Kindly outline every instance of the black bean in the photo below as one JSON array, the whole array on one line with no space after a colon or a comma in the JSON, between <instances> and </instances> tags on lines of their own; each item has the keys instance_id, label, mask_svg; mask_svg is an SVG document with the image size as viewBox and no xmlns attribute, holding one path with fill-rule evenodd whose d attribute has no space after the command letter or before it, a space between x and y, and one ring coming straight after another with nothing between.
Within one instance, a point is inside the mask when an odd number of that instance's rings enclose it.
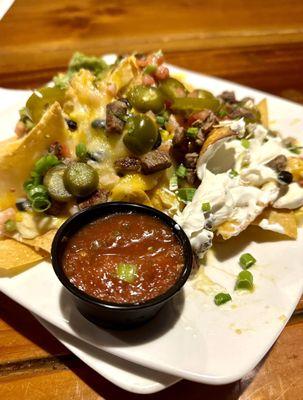
<instances>
[{"instance_id":1,"label":"black bean","mask_svg":"<svg viewBox=\"0 0 303 400\"><path fill-rule=\"evenodd\" d=\"M105 129L106 127L106 123L105 119L96 119L94 120L93 120L91 124L92 128L97 129Z\"/></svg>"},{"instance_id":2,"label":"black bean","mask_svg":"<svg viewBox=\"0 0 303 400\"><path fill-rule=\"evenodd\" d=\"M26 211L30 209L31 207L31 206L30 202L26 199L25 199L21 198L23 199L18 199L15 204L17 209L20 211Z\"/></svg>"},{"instance_id":3,"label":"black bean","mask_svg":"<svg viewBox=\"0 0 303 400\"><path fill-rule=\"evenodd\" d=\"M68 126L69 130L73 131L77 130L77 122L70 119L66 119L66 122Z\"/></svg>"},{"instance_id":4,"label":"black bean","mask_svg":"<svg viewBox=\"0 0 303 400\"><path fill-rule=\"evenodd\" d=\"M284 184L288 184L292 183L293 179L293 175L290 172L286 171L280 171L278 175L278 179L280 183Z\"/></svg>"}]
</instances>

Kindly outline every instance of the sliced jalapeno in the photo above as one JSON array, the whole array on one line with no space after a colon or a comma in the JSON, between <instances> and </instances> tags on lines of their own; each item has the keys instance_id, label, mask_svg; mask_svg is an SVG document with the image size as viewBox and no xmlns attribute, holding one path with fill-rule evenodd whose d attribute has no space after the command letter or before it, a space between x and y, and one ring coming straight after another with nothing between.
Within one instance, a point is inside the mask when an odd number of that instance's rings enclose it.
<instances>
[{"instance_id":1,"label":"sliced jalapeno","mask_svg":"<svg viewBox=\"0 0 303 400\"><path fill-rule=\"evenodd\" d=\"M99 180L97 171L89 165L85 163L81 162L76 162L69 165L66 169L63 176L63 181L65 186L68 191L75 196L80 197L84 197L89 195L97 189Z\"/></svg>"},{"instance_id":2,"label":"sliced jalapeno","mask_svg":"<svg viewBox=\"0 0 303 400\"><path fill-rule=\"evenodd\" d=\"M46 174L44 178L43 182L47 189L49 196L53 199L59 202L67 202L73 197L71 193L66 189L64 184L63 177L67 167L62 165L58 165L50 169Z\"/></svg>"},{"instance_id":3,"label":"sliced jalapeno","mask_svg":"<svg viewBox=\"0 0 303 400\"><path fill-rule=\"evenodd\" d=\"M174 100L175 98L184 97L187 95L187 91L185 87L181 82L174 78L170 77L160 82L159 87L159 89L165 98L166 99L170 100Z\"/></svg>"},{"instance_id":4,"label":"sliced jalapeno","mask_svg":"<svg viewBox=\"0 0 303 400\"><path fill-rule=\"evenodd\" d=\"M138 111L142 112L146 112L150 110L155 113L159 113L164 107L164 99L161 93L158 88L142 85L137 85L130 90L127 96L127 98L130 102L133 107Z\"/></svg>"},{"instance_id":5,"label":"sliced jalapeno","mask_svg":"<svg viewBox=\"0 0 303 400\"><path fill-rule=\"evenodd\" d=\"M26 106L26 112L29 117L35 124L38 123L44 113L48 107L56 101L62 104L64 100L65 91L57 87L42 87L42 88L34 91L27 101Z\"/></svg>"},{"instance_id":6,"label":"sliced jalapeno","mask_svg":"<svg viewBox=\"0 0 303 400\"><path fill-rule=\"evenodd\" d=\"M173 110L178 111L184 112L189 111L193 111L195 112L200 111L204 109L208 109L213 111L216 112L220 106L220 104L219 100L214 97L197 98L193 97L185 97L183 98L176 98L173 103L172 108Z\"/></svg>"}]
</instances>

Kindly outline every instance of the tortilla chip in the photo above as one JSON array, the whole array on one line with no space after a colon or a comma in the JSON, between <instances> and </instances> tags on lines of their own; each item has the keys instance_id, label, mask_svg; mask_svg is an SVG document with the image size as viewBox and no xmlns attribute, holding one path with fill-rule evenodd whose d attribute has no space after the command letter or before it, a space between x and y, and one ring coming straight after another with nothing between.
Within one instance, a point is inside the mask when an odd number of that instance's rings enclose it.
<instances>
[{"instance_id":1,"label":"tortilla chip","mask_svg":"<svg viewBox=\"0 0 303 400\"><path fill-rule=\"evenodd\" d=\"M297 225L298 227L302 227L303 225L303 207L301 207L301 208L295 211L294 212L295 217L296 219Z\"/></svg>"},{"instance_id":2,"label":"tortilla chip","mask_svg":"<svg viewBox=\"0 0 303 400\"><path fill-rule=\"evenodd\" d=\"M223 139L227 139L237 135L236 132L233 131L228 127L223 126L223 127L216 128L211 131L203 145L201 150L200 152L200 156L204 154L209 148L217 142L222 140Z\"/></svg>"},{"instance_id":3,"label":"tortilla chip","mask_svg":"<svg viewBox=\"0 0 303 400\"><path fill-rule=\"evenodd\" d=\"M257 105L257 109L259 110L261 118L261 123L267 128L269 128L269 123L268 108L267 101L264 97L264 99L260 101Z\"/></svg>"},{"instance_id":4,"label":"tortilla chip","mask_svg":"<svg viewBox=\"0 0 303 400\"><path fill-rule=\"evenodd\" d=\"M67 131L61 108L59 103L54 103L46 112L39 123L26 135L20 139L6 143L5 148L0 154L0 189L1 197L7 195L7 193L12 192L17 196L23 195L23 182L28 178L35 163L55 140L65 144L67 140Z\"/></svg>"},{"instance_id":5,"label":"tortilla chip","mask_svg":"<svg viewBox=\"0 0 303 400\"><path fill-rule=\"evenodd\" d=\"M35 251L30 247L16 241L12 239L4 239L0 241L0 276L6 276L13 275L36 264L38 262L43 260L43 256Z\"/></svg>"},{"instance_id":6,"label":"tortilla chip","mask_svg":"<svg viewBox=\"0 0 303 400\"><path fill-rule=\"evenodd\" d=\"M279 224L283 228L284 234L288 237L292 239L297 239L297 223L295 215L293 211L282 209L276 210L269 208L267 208L257 217L253 223L259 226L260 222L264 219L268 220L269 225L274 224ZM282 234L281 232L277 232L277 230L271 229L275 232Z\"/></svg>"},{"instance_id":7,"label":"tortilla chip","mask_svg":"<svg viewBox=\"0 0 303 400\"><path fill-rule=\"evenodd\" d=\"M239 234L243 229L240 230L239 225L240 224L236 221L226 221L217 227L217 234L218 234L225 240L229 239L230 238Z\"/></svg>"},{"instance_id":8,"label":"tortilla chip","mask_svg":"<svg viewBox=\"0 0 303 400\"><path fill-rule=\"evenodd\" d=\"M208 159L212 157L220 145L224 142L237 135L236 132L232 131L229 127L220 127L212 130L204 143L200 152L199 158L197 164L197 174L200 180L202 180L204 172L203 167L206 163Z\"/></svg>"},{"instance_id":9,"label":"tortilla chip","mask_svg":"<svg viewBox=\"0 0 303 400\"><path fill-rule=\"evenodd\" d=\"M42 235L32 239L22 239L22 243L26 243L25 244L35 248L36 249L40 249L50 254L51 252L51 247L53 239L57 231L54 229L49 231Z\"/></svg>"}]
</instances>

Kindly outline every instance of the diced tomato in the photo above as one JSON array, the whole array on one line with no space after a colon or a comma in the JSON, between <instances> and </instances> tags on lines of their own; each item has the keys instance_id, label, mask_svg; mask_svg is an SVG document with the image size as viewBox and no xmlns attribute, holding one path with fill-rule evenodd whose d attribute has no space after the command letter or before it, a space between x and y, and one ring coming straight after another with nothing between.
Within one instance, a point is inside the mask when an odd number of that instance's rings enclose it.
<instances>
[{"instance_id":1,"label":"diced tomato","mask_svg":"<svg viewBox=\"0 0 303 400\"><path fill-rule=\"evenodd\" d=\"M155 72L154 75L158 80L163 80L168 78L169 76L169 72L168 68L162 65L160 65Z\"/></svg>"},{"instance_id":2,"label":"diced tomato","mask_svg":"<svg viewBox=\"0 0 303 400\"><path fill-rule=\"evenodd\" d=\"M150 75L146 74L147 75L143 75L142 79L142 83L145 85L150 86L154 84L155 84L155 82L154 78Z\"/></svg>"}]
</instances>

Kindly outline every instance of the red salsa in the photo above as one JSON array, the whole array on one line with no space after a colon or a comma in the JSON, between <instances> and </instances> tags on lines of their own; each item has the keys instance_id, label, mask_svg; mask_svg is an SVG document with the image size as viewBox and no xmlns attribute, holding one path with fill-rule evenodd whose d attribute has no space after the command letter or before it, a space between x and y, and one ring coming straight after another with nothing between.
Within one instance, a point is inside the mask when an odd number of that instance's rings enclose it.
<instances>
[{"instance_id":1,"label":"red salsa","mask_svg":"<svg viewBox=\"0 0 303 400\"><path fill-rule=\"evenodd\" d=\"M184 256L182 246L171 228L166 225L158 218L143 214L133 213L108 215L84 226L69 239L63 257L63 269L71 283L88 294L105 301L116 303L131 303L135 304L142 303L164 293L178 280L184 265Z\"/></svg>"}]
</instances>

